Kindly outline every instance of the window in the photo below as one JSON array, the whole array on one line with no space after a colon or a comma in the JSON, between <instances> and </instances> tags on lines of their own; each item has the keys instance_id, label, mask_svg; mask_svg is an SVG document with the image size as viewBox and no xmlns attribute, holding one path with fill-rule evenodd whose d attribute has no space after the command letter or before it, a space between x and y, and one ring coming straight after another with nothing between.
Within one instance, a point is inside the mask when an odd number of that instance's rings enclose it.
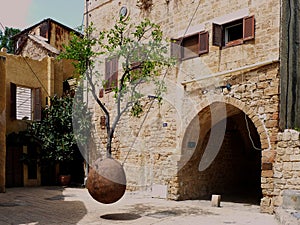
<instances>
[{"instance_id":1,"label":"window","mask_svg":"<svg viewBox=\"0 0 300 225\"><path fill-rule=\"evenodd\" d=\"M105 91L110 91L115 87L117 86L118 78L118 59L117 57L113 57L105 60L105 82L104 87Z\"/></svg>"},{"instance_id":2,"label":"window","mask_svg":"<svg viewBox=\"0 0 300 225\"><path fill-rule=\"evenodd\" d=\"M177 58L181 60L184 60L197 57L201 55L209 52L209 37L208 32L201 32L196 34L185 37L180 39L174 40L173 41L171 45L171 56Z\"/></svg>"},{"instance_id":3,"label":"window","mask_svg":"<svg viewBox=\"0 0 300 225\"><path fill-rule=\"evenodd\" d=\"M225 47L232 46L244 43L245 41L254 39L254 24L255 26L254 16L249 16L251 17L247 17L229 23L223 24L213 24L213 45L221 47Z\"/></svg>"},{"instance_id":4,"label":"window","mask_svg":"<svg viewBox=\"0 0 300 225\"><path fill-rule=\"evenodd\" d=\"M19 86L13 83L11 83L11 115L12 119L23 120L40 120L41 118L41 89L39 88L31 88Z\"/></svg>"}]
</instances>

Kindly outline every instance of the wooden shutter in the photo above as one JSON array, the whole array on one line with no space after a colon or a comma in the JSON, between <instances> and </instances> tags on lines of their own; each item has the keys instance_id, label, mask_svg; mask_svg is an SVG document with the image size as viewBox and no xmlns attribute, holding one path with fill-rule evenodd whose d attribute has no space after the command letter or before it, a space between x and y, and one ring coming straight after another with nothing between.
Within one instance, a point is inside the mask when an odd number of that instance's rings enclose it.
<instances>
[{"instance_id":1,"label":"wooden shutter","mask_svg":"<svg viewBox=\"0 0 300 225\"><path fill-rule=\"evenodd\" d=\"M181 49L181 40L173 40L175 39L171 40L171 57L172 57L179 60L182 58Z\"/></svg>"},{"instance_id":2,"label":"wooden shutter","mask_svg":"<svg viewBox=\"0 0 300 225\"><path fill-rule=\"evenodd\" d=\"M111 74L112 72L111 77L111 88L117 87L118 83L118 58L116 57L115 56L112 60L112 69Z\"/></svg>"},{"instance_id":3,"label":"wooden shutter","mask_svg":"<svg viewBox=\"0 0 300 225\"><path fill-rule=\"evenodd\" d=\"M199 33L199 54L204 54L209 52L209 34L206 30L206 32L203 32Z\"/></svg>"},{"instance_id":4,"label":"wooden shutter","mask_svg":"<svg viewBox=\"0 0 300 225\"><path fill-rule=\"evenodd\" d=\"M249 40L254 39L255 35L255 21L254 16L249 16L251 17L245 17L243 20L243 39L245 40Z\"/></svg>"},{"instance_id":5,"label":"wooden shutter","mask_svg":"<svg viewBox=\"0 0 300 225\"><path fill-rule=\"evenodd\" d=\"M111 67L111 61L110 59L106 59L105 62L105 83L104 88L106 91L110 90L110 85L111 87L110 83Z\"/></svg>"},{"instance_id":6,"label":"wooden shutter","mask_svg":"<svg viewBox=\"0 0 300 225\"><path fill-rule=\"evenodd\" d=\"M212 42L214 46L217 46L222 47L224 44L223 29L222 25L216 24L213 23L213 42Z\"/></svg>"},{"instance_id":7,"label":"wooden shutter","mask_svg":"<svg viewBox=\"0 0 300 225\"><path fill-rule=\"evenodd\" d=\"M116 87L118 79L118 58L116 57L108 59L105 60L105 91L109 91L114 87Z\"/></svg>"},{"instance_id":8,"label":"wooden shutter","mask_svg":"<svg viewBox=\"0 0 300 225\"><path fill-rule=\"evenodd\" d=\"M11 105L10 110L10 115L12 119L16 119L16 84L12 83L10 83L10 96L11 94L10 99L11 102L10 107Z\"/></svg>"},{"instance_id":9,"label":"wooden shutter","mask_svg":"<svg viewBox=\"0 0 300 225\"><path fill-rule=\"evenodd\" d=\"M33 91L33 120L38 121L42 120L41 119L41 88L35 88L31 91Z\"/></svg>"}]
</instances>

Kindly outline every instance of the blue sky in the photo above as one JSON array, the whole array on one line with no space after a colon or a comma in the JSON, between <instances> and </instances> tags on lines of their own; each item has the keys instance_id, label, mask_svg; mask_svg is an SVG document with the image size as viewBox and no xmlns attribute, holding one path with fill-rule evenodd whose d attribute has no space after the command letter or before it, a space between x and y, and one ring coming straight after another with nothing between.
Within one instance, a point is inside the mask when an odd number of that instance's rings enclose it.
<instances>
[{"instance_id":1,"label":"blue sky","mask_svg":"<svg viewBox=\"0 0 300 225\"><path fill-rule=\"evenodd\" d=\"M51 18L59 22L72 28L76 28L82 24L83 15L85 0L0 0L1 5L0 22L3 26L19 28L21 30L26 28L47 18Z\"/></svg>"}]
</instances>

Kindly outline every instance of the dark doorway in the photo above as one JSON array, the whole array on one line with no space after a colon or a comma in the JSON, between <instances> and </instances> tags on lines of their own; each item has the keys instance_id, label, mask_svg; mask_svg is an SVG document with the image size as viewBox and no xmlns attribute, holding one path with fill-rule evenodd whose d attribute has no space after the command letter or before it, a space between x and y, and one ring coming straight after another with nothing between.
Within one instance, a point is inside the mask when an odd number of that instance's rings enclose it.
<instances>
[{"instance_id":1,"label":"dark doorway","mask_svg":"<svg viewBox=\"0 0 300 225\"><path fill-rule=\"evenodd\" d=\"M20 187L24 185L23 178L23 164L21 161L22 156L23 152L23 148L20 146L7 146L6 155L6 187Z\"/></svg>"},{"instance_id":2,"label":"dark doorway","mask_svg":"<svg viewBox=\"0 0 300 225\"><path fill-rule=\"evenodd\" d=\"M210 199L212 194L220 194L222 201L228 201L255 204L259 204L262 196L261 183L261 145L259 136L255 127L251 120L240 110L231 105L226 105L227 117L212 126L210 120L212 111L214 113L216 111L203 110L203 114L199 113L200 124L204 127L200 133L199 142L193 155L183 168L178 173L180 185L180 199ZM226 124L223 141L218 151L217 155L209 166L203 171L199 171L198 166L205 151L210 137L210 133L213 127L218 127L220 123L224 123L224 119Z\"/></svg>"}]
</instances>

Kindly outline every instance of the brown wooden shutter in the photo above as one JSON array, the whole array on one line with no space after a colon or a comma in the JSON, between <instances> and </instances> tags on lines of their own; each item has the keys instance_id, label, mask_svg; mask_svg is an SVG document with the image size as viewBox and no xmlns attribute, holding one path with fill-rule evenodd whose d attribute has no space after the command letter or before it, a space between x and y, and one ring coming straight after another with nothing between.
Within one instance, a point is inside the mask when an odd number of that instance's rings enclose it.
<instances>
[{"instance_id":1,"label":"brown wooden shutter","mask_svg":"<svg viewBox=\"0 0 300 225\"><path fill-rule=\"evenodd\" d=\"M204 54L209 52L209 34L206 30L206 32L200 32L199 35L199 54Z\"/></svg>"},{"instance_id":2,"label":"brown wooden shutter","mask_svg":"<svg viewBox=\"0 0 300 225\"><path fill-rule=\"evenodd\" d=\"M222 25L216 24L213 23L213 42L212 42L214 46L218 46L220 47L224 45L223 30L223 29Z\"/></svg>"},{"instance_id":3,"label":"brown wooden shutter","mask_svg":"<svg viewBox=\"0 0 300 225\"><path fill-rule=\"evenodd\" d=\"M111 88L113 88L117 87L118 83L118 57L114 57L112 60L112 69L111 74L112 72L111 77Z\"/></svg>"},{"instance_id":4,"label":"brown wooden shutter","mask_svg":"<svg viewBox=\"0 0 300 225\"><path fill-rule=\"evenodd\" d=\"M117 57L113 57L115 58L106 59L105 64L105 91L110 91L112 88L117 86L118 76L118 59Z\"/></svg>"},{"instance_id":5,"label":"brown wooden shutter","mask_svg":"<svg viewBox=\"0 0 300 225\"><path fill-rule=\"evenodd\" d=\"M10 83L10 96L11 94L10 99L11 102L10 107L11 105L10 110L10 115L12 119L16 119L16 84L12 83Z\"/></svg>"},{"instance_id":6,"label":"brown wooden shutter","mask_svg":"<svg viewBox=\"0 0 300 225\"><path fill-rule=\"evenodd\" d=\"M33 120L36 121L40 121L41 119L41 88L35 88L31 91L33 91Z\"/></svg>"},{"instance_id":7,"label":"brown wooden shutter","mask_svg":"<svg viewBox=\"0 0 300 225\"><path fill-rule=\"evenodd\" d=\"M106 91L110 89L110 77L111 71L110 73L111 69L111 61L110 59L106 59L105 62L105 83L104 88Z\"/></svg>"},{"instance_id":8,"label":"brown wooden shutter","mask_svg":"<svg viewBox=\"0 0 300 225\"><path fill-rule=\"evenodd\" d=\"M180 43L181 45L181 40L173 40L175 39L171 40L171 57L172 57L179 60L180 59L182 58L181 49L182 49Z\"/></svg>"},{"instance_id":9,"label":"brown wooden shutter","mask_svg":"<svg viewBox=\"0 0 300 225\"><path fill-rule=\"evenodd\" d=\"M245 17L243 20L243 39L245 40L249 40L254 39L255 35L255 21L254 16L249 16L251 17Z\"/></svg>"}]
</instances>

